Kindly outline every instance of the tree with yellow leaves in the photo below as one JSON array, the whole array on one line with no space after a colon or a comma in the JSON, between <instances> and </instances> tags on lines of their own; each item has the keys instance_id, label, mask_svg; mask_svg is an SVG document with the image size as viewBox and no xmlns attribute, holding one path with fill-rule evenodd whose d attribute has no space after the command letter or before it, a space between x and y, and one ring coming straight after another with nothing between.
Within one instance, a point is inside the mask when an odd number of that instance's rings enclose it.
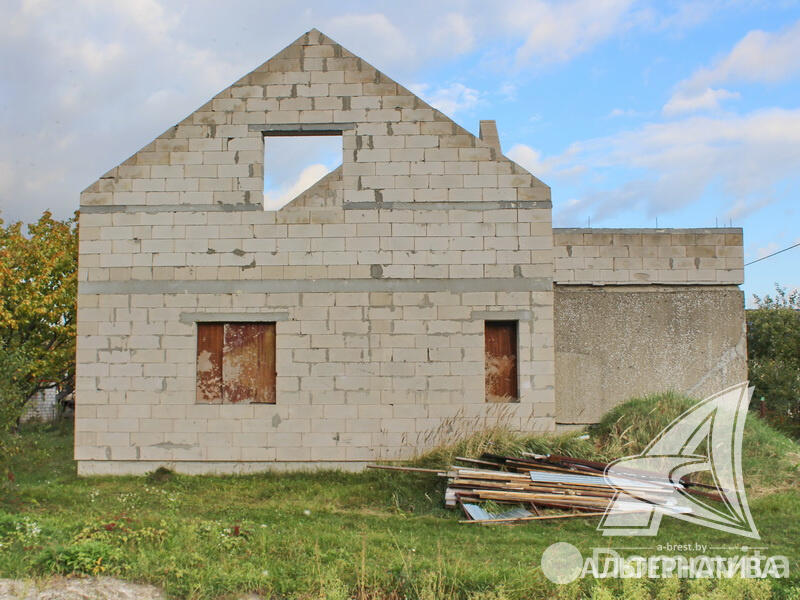
<instances>
[{"instance_id":1,"label":"tree with yellow leaves","mask_svg":"<svg viewBox=\"0 0 800 600\"><path fill-rule=\"evenodd\" d=\"M29 399L36 391L57 386L60 398L71 392L74 386L77 276L77 217L61 221L53 219L47 210L38 221L27 226L27 234L23 234L23 224L18 222L5 226L0 218L0 428L14 426Z\"/></svg>"}]
</instances>

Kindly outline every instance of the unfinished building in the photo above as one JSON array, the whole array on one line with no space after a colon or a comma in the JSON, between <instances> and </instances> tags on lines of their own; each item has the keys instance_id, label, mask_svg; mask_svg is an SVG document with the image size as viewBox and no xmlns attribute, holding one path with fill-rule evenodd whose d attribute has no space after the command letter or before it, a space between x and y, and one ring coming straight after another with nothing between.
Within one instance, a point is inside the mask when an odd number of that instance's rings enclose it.
<instances>
[{"instance_id":1,"label":"unfinished building","mask_svg":"<svg viewBox=\"0 0 800 600\"><path fill-rule=\"evenodd\" d=\"M494 122L481 122L477 137L318 31L313 29L92 184L81 194L75 456L82 474L142 473L163 465L184 472L237 472L316 465L357 469L369 461L407 458L420 449L464 431L499 423L514 429L547 431L596 421L606 409L632 395L669 389L704 395L746 378L741 229L630 230L552 229L550 188L503 155ZM334 135L341 139L342 165L279 210L263 210L264 145L274 136Z\"/></svg>"}]
</instances>

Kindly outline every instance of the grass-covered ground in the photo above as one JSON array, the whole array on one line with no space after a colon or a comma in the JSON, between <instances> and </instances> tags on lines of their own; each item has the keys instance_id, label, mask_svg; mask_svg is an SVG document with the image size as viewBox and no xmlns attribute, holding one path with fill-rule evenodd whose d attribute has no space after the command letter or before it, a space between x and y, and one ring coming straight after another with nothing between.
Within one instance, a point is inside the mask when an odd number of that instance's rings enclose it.
<instances>
[{"instance_id":1,"label":"grass-covered ground","mask_svg":"<svg viewBox=\"0 0 800 600\"><path fill-rule=\"evenodd\" d=\"M664 517L657 538L607 538L596 531L597 518L575 519L489 527L458 524L459 514L442 507L443 482L433 476L377 471L354 474L331 472L195 477L160 474L145 477L77 477L71 457L72 439L68 426L28 428L23 433L24 452L9 463L15 479L0 484L0 577L27 578L62 573L103 574L162 586L173 598L232 598L249 591L276 598L395 598L492 600L539 598L800 598L800 493L797 445L750 415L746 431L744 468L751 506L766 554L783 554L791 558L791 579L768 582L698 582L613 580L598 585L591 578L559 588L544 578L538 567L543 550L556 541L571 542L587 556L594 547L648 546L640 554L658 554L658 544L698 544L739 547L749 540ZM501 431L486 432L420 457L418 464L445 465L454 454L534 450L607 458L635 453L688 404L682 398L666 397L635 401L609 415L587 441L573 435L553 438L514 435Z\"/></svg>"}]
</instances>

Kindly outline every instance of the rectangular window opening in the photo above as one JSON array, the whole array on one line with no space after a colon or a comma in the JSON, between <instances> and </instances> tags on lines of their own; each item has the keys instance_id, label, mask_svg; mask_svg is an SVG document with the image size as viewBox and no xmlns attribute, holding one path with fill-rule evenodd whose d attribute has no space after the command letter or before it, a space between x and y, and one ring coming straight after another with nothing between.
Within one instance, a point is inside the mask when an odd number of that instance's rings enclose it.
<instances>
[{"instance_id":1,"label":"rectangular window opening","mask_svg":"<svg viewBox=\"0 0 800 600\"><path fill-rule=\"evenodd\" d=\"M264 210L278 210L307 192L311 192L319 205L331 192L328 176L342 164L343 148L341 131L312 133L287 131L267 134L264 138Z\"/></svg>"},{"instance_id":2,"label":"rectangular window opening","mask_svg":"<svg viewBox=\"0 0 800 600\"><path fill-rule=\"evenodd\" d=\"M276 403L276 331L274 322L238 323L197 323L197 376L196 399L197 403L223 404Z\"/></svg>"},{"instance_id":3,"label":"rectangular window opening","mask_svg":"<svg viewBox=\"0 0 800 600\"><path fill-rule=\"evenodd\" d=\"M504 320L500 321L485 321L485 393L487 402L518 402L518 361L517 338L518 322L513 320Z\"/></svg>"}]
</instances>

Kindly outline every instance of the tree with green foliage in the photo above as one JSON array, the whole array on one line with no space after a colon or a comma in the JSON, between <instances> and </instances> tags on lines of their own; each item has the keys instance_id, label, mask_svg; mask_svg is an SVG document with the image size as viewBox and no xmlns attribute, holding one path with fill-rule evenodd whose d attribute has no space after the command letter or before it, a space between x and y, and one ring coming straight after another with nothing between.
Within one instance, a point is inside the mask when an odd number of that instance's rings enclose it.
<instances>
[{"instance_id":1,"label":"tree with green foliage","mask_svg":"<svg viewBox=\"0 0 800 600\"><path fill-rule=\"evenodd\" d=\"M796 437L800 437L800 290L790 291L776 284L775 296L753 297L757 308L747 311L747 328L749 379L755 387L754 399L764 397L769 420L777 427ZM753 408L758 407L758 402L753 402Z\"/></svg>"},{"instance_id":2,"label":"tree with green foliage","mask_svg":"<svg viewBox=\"0 0 800 600\"><path fill-rule=\"evenodd\" d=\"M74 389L78 237L77 217L61 221L53 219L51 213L46 211L38 221L27 226L27 233L23 233L23 223L17 222L5 226L0 218L0 434L5 434L16 425L28 400L36 391L57 386L61 398Z\"/></svg>"}]
</instances>

